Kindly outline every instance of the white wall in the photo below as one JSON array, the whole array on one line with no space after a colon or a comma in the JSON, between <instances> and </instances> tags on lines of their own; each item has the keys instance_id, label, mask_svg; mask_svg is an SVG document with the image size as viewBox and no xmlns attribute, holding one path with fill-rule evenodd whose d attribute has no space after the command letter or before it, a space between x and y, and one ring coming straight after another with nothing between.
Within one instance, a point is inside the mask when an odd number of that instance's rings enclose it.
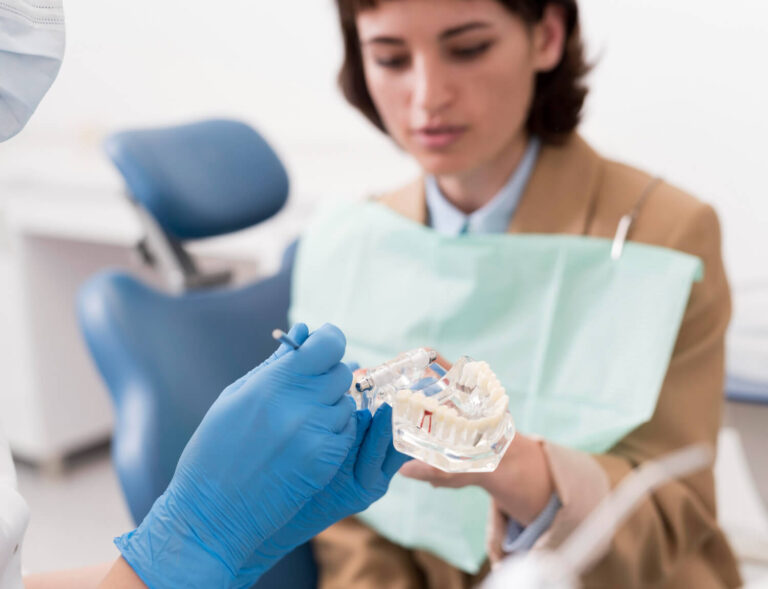
<instances>
[{"instance_id":1,"label":"white wall","mask_svg":"<svg viewBox=\"0 0 768 589\"><path fill-rule=\"evenodd\" d=\"M768 285L768 177L764 172L768 150L768 84L766 60L768 56L768 3L751 0L583 0L585 32L593 55L600 56L593 78L593 89L583 132L606 153L656 172L715 205L724 223L726 255L732 280L737 288L762 279Z\"/></svg>"},{"instance_id":2,"label":"white wall","mask_svg":"<svg viewBox=\"0 0 768 589\"><path fill-rule=\"evenodd\" d=\"M97 143L104 134L118 128L169 123L213 115L245 118L265 133L289 164L296 198L351 197L397 185L414 174L415 168L341 100L334 83L341 52L332 0L233 0L213 3L196 0L65 0L68 22L68 54L58 80L25 133L0 148L0 195L46 182L54 188L61 182L114 191L120 182L100 156ZM768 239L762 229L768 222L768 180L764 171L768 96L765 59L768 54L768 3L756 0L580 0L590 54L597 59L583 132L601 151L660 174L716 205L725 224L727 257L733 281L738 285L768 277L766 258Z\"/></svg>"},{"instance_id":3,"label":"white wall","mask_svg":"<svg viewBox=\"0 0 768 589\"><path fill-rule=\"evenodd\" d=\"M97 160L98 139L111 130L138 125L165 124L218 115L242 118L260 128L290 164L296 194L321 195L338 192L350 195L384 184L395 185L411 175L413 168L389 146L388 142L343 103L335 89L335 74L341 52L332 0L233 0L219 3L185 0L118 2L114 0L65 0L68 32L67 55L58 80L25 133L0 148L0 182L10 176L16 186L43 161L56 170L56 174L80 182L115 183L111 170L81 166L81 158ZM367 174L355 173L365 166Z\"/></svg>"}]
</instances>

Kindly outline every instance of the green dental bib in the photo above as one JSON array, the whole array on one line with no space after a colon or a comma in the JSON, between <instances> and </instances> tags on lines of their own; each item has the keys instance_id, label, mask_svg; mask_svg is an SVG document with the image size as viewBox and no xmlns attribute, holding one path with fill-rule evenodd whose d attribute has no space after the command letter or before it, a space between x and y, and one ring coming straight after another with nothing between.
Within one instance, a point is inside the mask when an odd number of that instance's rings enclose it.
<instances>
[{"instance_id":1,"label":"green dental bib","mask_svg":"<svg viewBox=\"0 0 768 589\"><path fill-rule=\"evenodd\" d=\"M302 236L294 268L290 318L316 328L326 322L337 324L347 336L347 359L370 367L415 347L429 346L451 361L465 354L488 362L506 389L517 429L566 446L592 452L604 452L653 414L693 283L701 277L700 259L671 249L627 242L619 259L611 259L611 240L566 235L510 234L445 236L396 214L378 203L340 204L322 213ZM485 558L485 529L490 499L480 488L434 489L429 484L396 476L387 495L359 516L362 521L401 546L428 550L467 572L477 573Z\"/></svg>"}]
</instances>

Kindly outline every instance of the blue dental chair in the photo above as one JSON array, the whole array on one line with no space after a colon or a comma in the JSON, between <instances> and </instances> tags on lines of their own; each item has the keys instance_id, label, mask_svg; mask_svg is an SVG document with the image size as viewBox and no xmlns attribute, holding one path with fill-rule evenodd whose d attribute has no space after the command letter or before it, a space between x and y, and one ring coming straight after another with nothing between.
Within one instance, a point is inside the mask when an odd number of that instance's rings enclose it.
<instances>
[{"instance_id":1,"label":"blue dental chair","mask_svg":"<svg viewBox=\"0 0 768 589\"><path fill-rule=\"evenodd\" d=\"M171 128L122 132L108 138L104 147L126 181L130 197L147 235L139 245L140 252L166 279L170 292L160 292L125 272L109 271L96 275L81 287L77 304L78 320L93 358L113 398L116 420L112 447L113 461L134 522L140 522L170 481L182 449L212 403L226 386L266 358L277 347L270 334L274 327L286 330L293 248L289 248L277 275L237 289L229 285L228 272L204 273L184 250L183 241L218 235L252 226L274 215L286 202L289 181L282 163L261 136L248 126L234 121L216 120ZM256 584L259 589L316 587L317 569L308 543L289 554Z\"/></svg>"}]
</instances>

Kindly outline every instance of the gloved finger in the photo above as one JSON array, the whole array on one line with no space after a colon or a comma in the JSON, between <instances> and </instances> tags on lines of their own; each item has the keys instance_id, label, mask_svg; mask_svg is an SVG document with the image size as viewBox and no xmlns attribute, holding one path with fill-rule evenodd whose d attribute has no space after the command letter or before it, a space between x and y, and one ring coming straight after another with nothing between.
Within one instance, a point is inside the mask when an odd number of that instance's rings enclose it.
<instances>
[{"instance_id":1,"label":"gloved finger","mask_svg":"<svg viewBox=\"0 0 768 589\"><path fill-rule=\"evenodd\" d=\"M412 460L412 457L402 453L397 450L394 445L390 445L387 449L386 456L382 467L382 471L387 478L390 479L397 473L404 464Z\"/></svg>"},{"instance_id":2,"label":"gloved finger","mask_svg":"<svg viewBox=\"0 0 768 589\"><path fill-rule=\"evenodd\" d=\"M223 391L222 395L231 395L238 391L248 379L260 369L267 366L281 357L293 349L292 347L282 343L275 352L266 360L252 369L247 373L231 384ZM309 331L306 325L302 323L297 323L291 329L288 334L294 341L300 345L308 338Z\"/></svg>"},{"instance_id":3,"label":"gloved finger","mask_svg":"<svg viewBox=\"0 0 768 589\"><path fill-rule=\"evenodd\" d=\"M306 324L300 322L293 325L287 335L300 346L305 342L309 335L309 330ZM282 357L293 349L293 347L282 342L275 352L266 360L262 364L262 366L266 366Z\"/></svg>"},{"instance_id":4,"label":"gloved finger","mask_svg":"<svg viewBox=\"0 0 768 589\"><path fill-rule=\"evenodd\" d=\"M294 399L298 400L326 405L335 405L349 390L352 383L352 375L346 365L340 363L323 375L307 377L301 376L289 378L292 384L290 388L285 390L283 394L290 394ZM283 365L279 365L282 370L287 368Z\"/></svg>"},{"instance_id":5,"label":"gloved finger","mask_svg":"<svg viewBox=\"0 0 768 589\"><path fill-rule=\"evenodd\" d=\"M372 420L372 416L368 410L356 410L354 414L354 419L350 420L355 424L355 437L354 442L341 468L351 472L358 457L359 451Z\"/></svg>"},{"instance_id":6,"label":"gloved finger","mask_svg":"<svg viewBox=\"0 0 768 589\"><path fill-rule=\"evenodd\" d=\"M372 422L372 416L368 410L355 410L356 430L356 435L354 448L359 450L359 449Z\"/></svg>"},{"instance_id":7,"label":"gloved finger","mask_svg":"<svg viewBox=\"0 0 768 589\"><path fill-rule=\"evenodd\" d=\"M377 411L361 448L360 454L355 467L355 477L362 486L367 489L372 488L380 481L383 463L386 457L388 448L392 442L392 407L384 403Z\"/></svg>"},{"instance_id":8,"label":"gloved finger","mask_svg":"<svg viewBox=\"0 0 768 589\"><path fill-rule=\"evenodd\" d=\"M221 393L220 397L224 397L236 393L243 385L251 375L255 369L253 369L242 376L234 382L226 387Z\"/></svg>"},{"instance_id":9,"label":"gloved finger","mask_svg":"<svg viewBox=\"0 0 768 589\"><path fill-rule=\"evenodd\" d=\"M324 423L333 433L341 433L348 426L348 422L354 419L354 414L356 410L356 405L353 399L349 396L345 396L334 405L328 408Z\"/></svg>"},{"instance_id":10,"label":"gloved finger","mask_svg":"<svg viewBox=\"0 0 768 589\"><path fill-rule=\"evenodd\" d=\"M360 435L360 444L362 445L363 440L365 435L369 428L372 422L373 417L368 409L362 410L355 410L355 416L357 420L357 425L358 429L362 431Z\"/></svg>"},{"instance_id":11,"label":"gloved finger","mask_svg":"<svg viewBox=\"0 0 768 589\"><path fill-rule=\"evenodd\" d=\"M302 375L308 376L324 374L340 362L343 357L346 345L346 339L343 333L335 326L327 324L312 333L308 337L298 350L284 356L280 361L285 363L286 367Z\"/></svg>"},{"instance_id":12,"label":"gloved finger","mask_svg":"<svg viewBox=\"0 0 768 589\"><path fill-rule=\"evenodd\" d=\"M315 378L321 379L322 386L311 392L315 399L325 404L333 405L338 402L341 398L345 397L351 386L353 381L353 377L347 366L343 364L338 364L324 375Z\"/></svg>"},{"instance_id":13,"label":"gloved finger","mask_svg":"<svg viewBox=\"0 0 768 589\"><path fill-rule=\"evenodd\" d=\"M348 450L348 455L350 451L351 452L354 446L357 432L357 418L351 417L342 431L337 434L343 437L347 437L349 441ZM356 409L353 401L353 413ZM355 449L355 453L357 453L357 449Z\"/></svg>"},{"instance_id":14,"label":"gloved finger","mask_svg":"<svg viewBox=\"0 0 768 589\"><path fill-rule=\"evenodd\" d=\"M352 361L347 361L349 362L345 362L345 364L350 370L353 373L360 368L360 366L358 362Z\"/></svg>"}]
</instances>

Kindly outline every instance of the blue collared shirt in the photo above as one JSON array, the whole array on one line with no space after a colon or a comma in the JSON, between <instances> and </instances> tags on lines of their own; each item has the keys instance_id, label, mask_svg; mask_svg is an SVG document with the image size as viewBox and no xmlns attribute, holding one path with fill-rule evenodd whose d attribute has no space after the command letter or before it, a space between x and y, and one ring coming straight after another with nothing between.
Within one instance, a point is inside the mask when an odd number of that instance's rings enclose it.
<instances>
[{"instance_id":1,"label":"blue collared shirt","mask_svg":"<svg viewBox=\"0 0 768 589\"><path fill-rule=\"evenodd\" d=\"M425 189L431 227L441 233L449 235L458 235L462 233L506 233L537 161L540 145L539 138L532 137L522 158L515 171L499 192L484 206L468 215L464 213L451 204L442 193L434 176L427 176ZM531 524L525 528L513 520L509 521L506 537L501 548L508 553L529 550L540 536L549 528L561 505L559 498L554 493L548 504Z\"/></svg>"},{"instance_id":2,"label":"blue collared shirt","mask_svg":"<svg viewBox=\"0 0 768 589\"><path fill-rule=\"evenodd\" d=\"M442 193L434 176L427 176L425 182L426 200L432 228L441 233L455 235L465 232L470 233L502 233L506 232L531 175L536 163L540 146L538 138L533 137L529 141L526 151L516 169L507 182L493 198L481 208L467 215L450 203Z\"/></svg>"},{"instance_id":3,"label":"blue collared shirt","mask_svg":"<svg viewBox=\"0 0 768 589\"><path fill-rule=\"evenodd\" d=\"M514 520L510 519L507 526L507 533L506 537L502 543L502 550L506 553L517 553L530 550L542 534L548 530L562 505L557 494L553 493L548 503L535 519L526 527L524 527Z\"/></svg>"}]
</instances>

